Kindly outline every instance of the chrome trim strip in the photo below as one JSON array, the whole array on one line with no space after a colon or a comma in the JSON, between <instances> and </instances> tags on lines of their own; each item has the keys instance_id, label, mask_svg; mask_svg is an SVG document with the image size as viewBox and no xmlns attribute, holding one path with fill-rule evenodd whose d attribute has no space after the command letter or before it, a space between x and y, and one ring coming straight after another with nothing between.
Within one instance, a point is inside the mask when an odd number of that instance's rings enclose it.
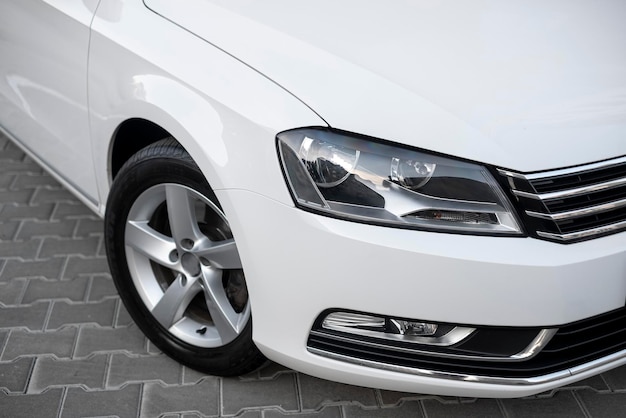
<instances>
[{"instance_id":1,"label":"chrome trim strip","mask_svg":"<svg viewBox=\"0 0 626 418\"><path fill-rule=\"evenodd\" d=\"M537 233L540 237L558 240L561 241L566 241L575 240L588 237L593 236L600 234L613 232L626 227L626 220L620 222L595 228L566 234L558 234L550 233L542 231L537 231Z\"/></svg>"},{"instance_id":2,"label":"chrome trim strip","mask_svg":"<svg viewBox=\"0 0 626 418\"><path fill-rule=\"evenodd\" d=\"M586 363L576 367L545 375L528 378L513 378L473 375L432 370L421 369L376 362L362 359L358 359L313 348L307 347L308 351L317 355L335 360L362 366L374 368L392 372L397 372L425 377L438 378L478 383L504 385L513 385L524 386L539 385L553 382L578 375L592 370L610 365L614 362L616 367L622 364L626 363L626 349L603 358Z\"/></svg>"},{"instance_id":3,"label":"chrome trim strip","mask_svg":"<svg viewBox=\"0 0 626 418\"><path fill-rule=\"evenodd\" d=\"M592 171L600 169L608 168L626 163L626 156L613 159L569 168L552 170L529 174L523 174L503 169L496 169L500 174L507 177L512 177L527 180L529 181L554 177L559 177Z\"/></svg>"},{"instance_id":4,"label":"chrome trim strip","mask_svg":"<svg viewBox=\"0 0 626 418\"><path fill-rule=\"evenodd\" d=\"M533 217L549 220L556 221L567 219L580 217L608 211L621 208L626 206L626 198L623 199L595 206L551 214L529 211L525 211L526 214Z\"/></svg>"},{"instance_id":5,"label":"chrome trim strip","mask_svg":"<svg viewBox=\"0 0 626 418\"><path fill-rule=\"evenodd\" d=\"M480 361L507 362L517 362L527 360L537 355L556 333L558 329L542 329L533 340L525 349L518 353L509 357L485 356L469 355L437 352L416 348L390 346L384 344L371 341L366 341L346 335L335 335L313 330L310 334L316 336L327 338L334 340L356 344L376 349L385 349L408 354L416 354L442 358L449 358ZM401 338L397 338L396 341L405 341Z\"/></svg>"},{"instance_id":6,"label":"chrome trim strip","mask_svg":"<svg viewBox=\"0 0 626 418\"><path fill-rule=\"evenodd\" d=\"M522 179L523 180L527 180L527 179L526 175L512 171L498 168L497 170L499 174L506 177Z\"/></svg>"},{"instance_id":7,"label":"chrome trim strip","mask_svg":"<svg viewBox=\"0 0 626 418\"><path fill-rule=\"evenodd\" d=\"M626 177L621 178L602 183L595 184L571 189L569 189L541 194L537 194L515 190L512 191L514 195L543 201L555 199L559 199L578 196L601 191L612 189L626 185Z\"/></svg>"},{"instance_id":8,"label":"chrome trim strip","mask_svg":"<svg viewBox=\"0 0 626 418\"><path fill-rule=\"evenodd\" d=\"M530 359L537 355L549 342L558 331L557 327L552 329L542 329L529 345L526 349L521 352L510 357L512 359L521 361Z\"/></svg>"}]
</instances>

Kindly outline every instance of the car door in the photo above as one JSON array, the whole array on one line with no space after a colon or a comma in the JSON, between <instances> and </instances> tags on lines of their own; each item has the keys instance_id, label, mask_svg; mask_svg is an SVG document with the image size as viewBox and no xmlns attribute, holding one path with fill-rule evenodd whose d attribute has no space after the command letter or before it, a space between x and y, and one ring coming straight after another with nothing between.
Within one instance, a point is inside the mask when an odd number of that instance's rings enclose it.
<instances>
[{"instance_id":1,"label":"car door","mask_svg":"<svg viewBox=\"0 0 626 418\"><path fill-rule=\"evenodd\" d=\"M1 0L0 5L0 126L34 155L38 157L56 174L93 204L97 195L97 188L93 169L89 131L86 79L90 30L90 23L100 0Z\"/></svg>"}]
</instances>

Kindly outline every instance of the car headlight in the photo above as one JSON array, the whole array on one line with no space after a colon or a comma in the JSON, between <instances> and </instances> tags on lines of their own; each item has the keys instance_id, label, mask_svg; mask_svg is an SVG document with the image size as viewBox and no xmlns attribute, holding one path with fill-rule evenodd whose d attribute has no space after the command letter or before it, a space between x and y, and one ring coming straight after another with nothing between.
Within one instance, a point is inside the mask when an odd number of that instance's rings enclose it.
<instances>
[{"instance_id":1,"label":"car headlight","mask_svg":"<svg viewBox=\"0 0 626 418\"><path fill-rule=\"evenodd\" d=\"M287 181L297 206L303 209L349 220L390 226L451 232L520 235L522 231L509 201L489 171L483 166L388 144L379 141L321 128L303 128L280 133L277 137L280 157Z\"/></svg>"}]
</instances>

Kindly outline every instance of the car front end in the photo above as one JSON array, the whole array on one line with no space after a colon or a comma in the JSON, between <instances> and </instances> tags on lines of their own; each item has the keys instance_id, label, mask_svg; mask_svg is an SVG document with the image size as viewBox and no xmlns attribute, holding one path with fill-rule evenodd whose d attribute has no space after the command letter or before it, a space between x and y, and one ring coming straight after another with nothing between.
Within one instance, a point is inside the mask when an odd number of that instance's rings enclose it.
<instances>
[{"instance_id":1,"label":"car front end","mask_svg":"<svg viewBox=\"0 0 626 418\"><path fill-rule=\"evenodd\" d=\"M147 7L238 59L300 101L314 115L306 125L285 120L266 129L246 130L249 143L226 144L232 176L219 175L215 192L229 220L245 272L252 310L254 343L268 358L312 375L347 383L405 391L481 397L520 397L562 386L626 363L626 180L623 54L622 24L623 6L609 1L604 9L558 4L547 10L486 2L480 5L435 6L422 2L397 8L322 4L305 12L290 3L271 10L263 6L193 2L194 14L160 0L148 0ZM394 30L381 32L391 17ZM580 21L588 23L587 31L579 31Z\"/></svg>"}]
</instances>

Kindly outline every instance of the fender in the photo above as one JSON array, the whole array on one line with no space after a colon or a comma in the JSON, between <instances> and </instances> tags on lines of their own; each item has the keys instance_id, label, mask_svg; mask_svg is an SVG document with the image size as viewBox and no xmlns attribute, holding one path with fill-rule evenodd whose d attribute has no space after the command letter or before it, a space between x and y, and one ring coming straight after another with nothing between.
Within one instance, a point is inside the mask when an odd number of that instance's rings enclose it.
<instances>
[{"instance_id":1,"label":"fender","mask_svg":"<svg viewBox=\"0 0 626 418\"><path fill-rule=\"evenodd\" d=\"M98 9L92 25L88 79L91 131L100 196L100 211L103 212L111 182L109 157L113 139L120 124L131 118L140 118L153 122L169 132L183 145L198 164L213 189L238 189L251 190L286 204L293 204L286 187L275 187L283 182L274 145L268 146L268 141L274 142L276 132L300 126L328 126L323 120L294 96L261 74L191 33L148 11L141 2L121 2L115 1L117 7L112 17L108 7ZM259 166L258 175L245 177L242 167ZM108 58L112 56L123 57L112 64ZM279 176L281 180L268 181Z\"/></svg>"}]
</instances>

